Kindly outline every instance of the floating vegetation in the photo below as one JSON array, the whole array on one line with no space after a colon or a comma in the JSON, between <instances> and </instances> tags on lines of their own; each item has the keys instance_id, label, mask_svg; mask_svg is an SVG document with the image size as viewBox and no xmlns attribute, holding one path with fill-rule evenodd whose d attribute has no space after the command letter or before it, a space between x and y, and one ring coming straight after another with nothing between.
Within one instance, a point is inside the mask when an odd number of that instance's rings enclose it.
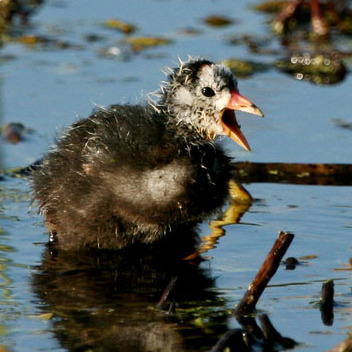
<instances>
[{"instance_id":1,"label":"floating vegetation","mask_svg":"<svg viewBox=\"0 0 352 352\"><path fill-rule=\"evenodd\" d=\"M262 3L254 5L253 8L258 11L267 13L271 14L273 13L277 13L282 10L287 5L287 1L267 1Z\"/></svg>"},{"instance_id":2,"label":"floating vegetation","mask_svg":"<svg viewBox=\"0 0 352 352\"><path fill-rule=\"evenodd\" d=\"M29 10L28 6L27 6L20 1L14 0L1 0L0 3L0 30L3 31L8 23L12 22L14 17L18 16L24 22L26 21L27 17L31 11Z\"/></svg>"},{"instance_id":3,"label":"floating vegetation","mask_svg":"<svg viewBox=\"0 0 352 352\"><path fill-rule=\"evenodd\" d=\"M225 321L231 316L231 311L225 307L221 307L222 302L218 298L218 302L204 302L203 301L204 305L199 305L199 302L194 302L194 305L191 305L192 302L188 302L188 308L186 303L184 308L183 306L177 308L177 314L180 320L184 321L198 328L205 329L210 333L210 331L215 331L219 330L219 327L223 327ZM213 303L216 303L220 306L216 307Z\"/></svg>"},{"instance_id":4,"label":"floating vegetation","mask_svg":"<svg viewBox=\"0 0 352 352\"><path fill-rule=\"evenodd\" d=\"M120 31L124 33L125 34L130 34L135 32L137 28L135 25L122 21L118 19L113 18L103 22L103 26L107 28Z\"/></svg>"},{"instance_id":5,"label":"floating vegetation","mask_svg":"<svg viewBox=\"0 0 352 352\"><path fill-rule=\"evenodd\" d=\"M276 67L281 71L293 75L296 79L308 81L317 84L334 84L343 80L346 74L347 70L345 66L338 56L339 55L327 54L315 54L306 53L302 54L295 54L288 58L283 59L276 61Z\"/></svg>"},{"instance_id":6,"label":"floating vegetation","mask_svg":"<svg viewBox=\"0 0 352 352\"><path fill-rule=\"evenodd\" d=\"M230 18L225 16L216 15L212 15L205 18L204 21L207 25L214 27L222 27L227 26L231 24L233 24L234 21Z\"/></svg>"},{"instance_id":7,"label":"floating vegetation","mask_svg":"<svg viewBox=\"0 0 352 352\"><path fill-rule=\"evenodd\" d=\"M225 60L222 63L228 67L230 68L234 75L241 78L248 77L252 75L257 72L261 72L267 70L268 66L261 63L251 61L241 60L233 58Z\"/></svg>"},{"instance_id":8,"label":"floating vegetation","mask_svg":"<svg viewBox=\"0 0 352 352\"><path fill-rule=\"evenodd\" d=\"M29 35L24 35L13 39L14 42L18 42L22 44L34 47L38 45L40 45L44 47L53 47L57 49L82 49L81 45L72 44L66 41L63 41L58 39L54 39L50 37L45 36Z\"/></svg>"},{"instance_id":9,"label":"floating vegetation","mask_svg":"<svg viewBox=\"0 0 352 352\"><path fill-rule=\"evenodd\" d=\"M16 0L0 0L0 35L6 34L8 26L15 22L26 23L29 17L35 10L43 1L43 0L20 1Z\"/></svg>"},{"instance_id":10,"label":"floating vegetation","mask_svg":"<svg viewBox=\"0 0 352 352\"><path fill-rule=\"evenodd\" d=\"M20 7L17 1L9 0L2 0L4 1L0 1L0 17L1 23L3 23L11 21L13 17L16 13L20 11Z\"/></svg>"},{"instance_id":11,"label":"floating vegetation","mask_svg":"<svg viewBox=\"0 0 352 352\"><path fill-rule=\"evenodd\" d=\"M160 37L129 37L131 38L127 38L127 43L130 44L135 51L139 51L150 48L160 46L167 45L171 43L171 40L169 39L164 38Z\"/></svg>"}]
</instances>

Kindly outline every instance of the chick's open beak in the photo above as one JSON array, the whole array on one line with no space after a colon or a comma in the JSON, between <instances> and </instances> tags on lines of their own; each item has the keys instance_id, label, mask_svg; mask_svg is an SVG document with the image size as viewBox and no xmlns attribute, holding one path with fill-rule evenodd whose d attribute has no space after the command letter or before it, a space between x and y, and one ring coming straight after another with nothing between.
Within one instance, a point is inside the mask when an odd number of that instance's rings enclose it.
<instances>
[{"instance_id":1,"label":"chick's open beak","mask_svg":"<svg viewBox=\"0 0 352 352\"><path fill-rule=\"evenodd\" d=\"M246 150L250 151L249 145L246 139L242 133L239 125L237 122L234 110L237 110L261 116L264 116L261 110L254 104L249 100L243 96L236 90L232 90L230 99L228 104L224 110L221 123L222 121L223 132Z\"/></svg>"}]
</instances>

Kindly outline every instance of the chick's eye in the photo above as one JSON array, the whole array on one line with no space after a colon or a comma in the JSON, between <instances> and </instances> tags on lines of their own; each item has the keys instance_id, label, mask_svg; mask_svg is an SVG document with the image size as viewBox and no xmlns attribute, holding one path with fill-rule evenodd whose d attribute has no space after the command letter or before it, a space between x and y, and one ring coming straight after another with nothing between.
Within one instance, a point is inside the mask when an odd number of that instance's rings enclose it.
<instances>
[{"instance_id":1,"label":"chick's eye","mask_svg":"<svg viewBox=\"0 0 352 352\"><path fill-rule=\"evenodd\" d=\"M209 87L203 87L202 90L202 94L206 97L211 97L215 95L215 93L213 89Z\"/></svg>"}]
</instances>

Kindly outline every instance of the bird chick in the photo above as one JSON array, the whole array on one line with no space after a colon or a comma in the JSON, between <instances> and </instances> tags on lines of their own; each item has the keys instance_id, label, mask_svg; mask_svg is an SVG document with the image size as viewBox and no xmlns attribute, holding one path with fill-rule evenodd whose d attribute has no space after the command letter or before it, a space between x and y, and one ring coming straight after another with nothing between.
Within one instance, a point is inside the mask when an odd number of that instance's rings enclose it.
<instances>
[{"instance_id":1,"label":"bird chick","mask_svg":"<svg viewBox=\"0 0 352 352\"><path fill-rule=\"evenodd\" d=\"M190 228L220 208L228 196L228 184L231 177L231 161L221 147L213 141L217 135L227 135L244 148L251 150L236 120L234 109L263 116L262 112L251 101L239 94L236 80L229 69L224 66L202 59L190 59L171 71L160 90L158 101L142 105L116 105L95 110L92 115L73 124L64 135L59 138L55 146L44 158L40 166L33 171L32 178L33 193L56 247L64 249L97 248L118 249L136 243L153 243L177 230Z\"/></svg>"}]
</instances>

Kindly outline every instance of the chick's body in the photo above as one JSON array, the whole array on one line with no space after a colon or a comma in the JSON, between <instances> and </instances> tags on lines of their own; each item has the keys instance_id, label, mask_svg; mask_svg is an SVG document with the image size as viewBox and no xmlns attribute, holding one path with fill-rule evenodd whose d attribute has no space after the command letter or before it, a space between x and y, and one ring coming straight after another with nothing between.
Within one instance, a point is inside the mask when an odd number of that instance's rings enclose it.
<instances>
[{"instance_id":1,"label":"chick's body","mask_svg":"<svg viewBox=\"0 0 352 352\"><path fill-rule=\"evenodd\" d=\"M210 143L197 144L191 147L186 141L176 140L173 127L165 124L165 119L151 107L135 106L120 106L116 105L106 110L99 110L89 118L77 122L58 142L56 147L43 162L42 167L36 172L33 183L36 196L41 203L48 228L59 237L59 246L64 248L92 246L103 248L119 248L137 241L152 242L166 234L175 227L194 224L223 204L227 194L227 185L229 178L229 160L221 149Z\"/></svg>"}]
</instances>

